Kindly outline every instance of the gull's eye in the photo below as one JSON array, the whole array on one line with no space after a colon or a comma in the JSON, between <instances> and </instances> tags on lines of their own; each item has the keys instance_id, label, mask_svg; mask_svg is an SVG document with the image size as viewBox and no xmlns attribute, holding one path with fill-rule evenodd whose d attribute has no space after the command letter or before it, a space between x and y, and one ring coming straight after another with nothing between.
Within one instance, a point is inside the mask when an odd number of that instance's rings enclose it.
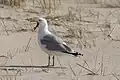
<instances>
[{"instance_id":1,"label":"gull's eye","mask_svg":"<svg viewBox=\"0 0 120 80\"><path fill-rule=\"evenodd\" d=\"M41 20L39 19L39 21L43 21Z\"/></svg>"}]
</instances>

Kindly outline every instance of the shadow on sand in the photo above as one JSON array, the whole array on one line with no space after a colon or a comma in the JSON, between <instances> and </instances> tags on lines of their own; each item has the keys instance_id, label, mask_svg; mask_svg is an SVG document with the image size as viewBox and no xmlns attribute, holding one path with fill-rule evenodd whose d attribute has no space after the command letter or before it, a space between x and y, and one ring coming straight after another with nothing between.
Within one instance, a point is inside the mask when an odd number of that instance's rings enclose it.
<instances>
[{"instance_id":1,"label":"shadow on sand","mask_svg":"<svg viewBox=\"0 0 120 80\"><path fill-rule=\"evenodd\" d=\"M11 65L9 66L0 66L0 68L59 68L66 69L66 67L53 66L28 66L16 65Z\"/></svg>"}]
</instances>

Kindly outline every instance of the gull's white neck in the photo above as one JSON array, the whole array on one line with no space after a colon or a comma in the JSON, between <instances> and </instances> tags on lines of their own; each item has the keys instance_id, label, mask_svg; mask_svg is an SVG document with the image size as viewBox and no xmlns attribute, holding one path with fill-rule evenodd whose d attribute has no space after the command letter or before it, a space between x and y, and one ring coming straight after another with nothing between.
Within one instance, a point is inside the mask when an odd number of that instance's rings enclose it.
<instances>
[{"instance_id":1,"label":"gull's white neck","mask_svg":"<svg viewBox=\"0 0 120 80\"><path fill-rule=\"evenodd\" d=\"M48 26L47 22L43 22L45 23L39 23L38 30L39 28L38 33L38 38L44 38L42 37L48 34L51 34L49 30L48 31Z\"/></svg>"}]
</instances>

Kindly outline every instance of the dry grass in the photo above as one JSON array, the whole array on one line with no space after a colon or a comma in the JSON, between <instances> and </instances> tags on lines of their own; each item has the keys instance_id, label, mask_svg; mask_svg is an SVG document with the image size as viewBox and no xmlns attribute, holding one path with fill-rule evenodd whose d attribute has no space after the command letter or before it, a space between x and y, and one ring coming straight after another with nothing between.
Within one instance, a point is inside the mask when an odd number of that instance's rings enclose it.
<instances>
[{"instance_id":1,"label":"dry grass","mask_svg":"<svg viewBox=\"0 0 120 80\"><path fill-rule=\"evenodd\" d=\"M68 13L66 15L58 16L49 16L45 17L50 23L56 26L60 26L64 28L66 32L65 31L66 35L60 36L64 39L65 39L66 42L70 44L75 44L80 48L85 48L83 47L89 48L94 45L95 47L94 40L95 39L96 39L93 33L94 32L91 32L86 29L87 25L87 24L92 23L94 24L92 21L84 20L81 14L81 9L79 8L80 9L75 9L71 7L68 8Z\"/></svg>"},{"instance_id":2,"label":"dry grass","mask_svg":"<svg viewBox=\"0 0 120 80\"><path fill-rule=\"evenodd\" d=\"M57 9L58 9L61 4L61 0L39 0L38 3L39 6L37 7L41 7L41 9L45 12L51 13L53 11ZM34 6L35 4L35 0L32 1L34 1L33 4Z\"/></svg>"},{"instance_id":3,"label":"dry grass","mask_svg":"<svg viewBox=\"0 0 120 80\"><path fill-rule=\"evenodd\" d=\"M33 4L34 8L36 4L39 4L38 8L39 7L40 7L44 10L46 11L47 10L50 12L54 10L54 9L58 9L59 5L63 4L62 3L62 1L60 0L31 0ZM83 0L85 1L81 0L76 0L77 3L82 4L98 4L102 5L102 7L106 8L104 7L109 8L116 8L120 7L119 4L120 6L120 0L117 0L113 1L115 0L106 1L92 0ZM1 5L2 4L6 4L12 6L21 6L21 5L26 3L26 1L24 0L0 0Z\"/></svg>"},{"instance_id":4,"label":"dry grass","mask_svg":"<svg viewBox=\"0 0 120 80\"><path fill-rule=\"evenodd\" d=\"M61 26L65 31L61 36L64 40L67 43L71 45L72 44L74 44L75 47L84 48L88 48L95 47L97 39L103 36L101 39L107 40L106 39L114 41L120 41L119 39L113 39L116 38L112 34L116 28L113 26L112 25L108 19L110 16L114 14L114 12L110 12L107 16L107 18L101 23L99 23L101 17L105 17L104 16L101 12L98 11L98 12L93 9L89 9L86 15L86 12L83 11L87 11L81 8L77 8L69 7L66 15L54 16L52 15L45 17L50 23L51 24L57 27L59 27L60 30ZM78 75L73 66L72 65L68 65L70 69L67 71L71 71L72 74L79 80L79 75L80 77L82 73L82 69L87 71L88 74L85 75L97 75L104 76L106 75L105 68L104 57L103 53L99 52L100 51L106 48L106 46L109 46L109 44L108 44L101 49L99 49L95 55L95 59L93 59L94 64L91 64L88 60L88 63L86 60L82 66L81 63L77 63L78 66L76 67L82 68L77 72L79 72ZM1 22L5 33L10 36L12 33L10 32L14 32L18 33L32 31L32 28L33 26L29 28L25 26L30 26L34 24L31 24L22 26L22 28L16 29L18 28L14 23L20 20L15 20L10 17L5 18L1 17ZM43 68L42 71L43 72L49 73L49 71L45 71L44 68L48 68L47 66L34 66L35 65L33 60L31 57L31 64L32 66L23 66L19 65L9 66L1 66L3 67L2 69L7 71L5 72L13 71L17 71L15 77L20 74L22 74L20 69L19 68L23 70L24 67L28 72L28 68L32 69L32 71L36 68ZM40 4L40 9L47 10L51 13L52 11L56 9L57 4L61 4L61 0L41 0L37 1L40 3L36 3L36 0L33 0L33 7L36 8L35 4ZM16 55L18 53L22 53L29 52L32 42L31 37L29 37L27 41L28 41L21 49L19 48L14 49L14 52L10 52L10 50L7 54L7 56L9 59L13 59ZM8 30L6 25L4 22L8 20L13 22L13 26L15 30L11 29L12 30ZM94 30L90 31L89 28L90 27L94 27L100 30L95 32ZM110 74L118 80L118 75L114 73L110 72L112 73ZM38 14L39 13L27 11L31 14L35 14L34 13ZM10 5L16 6L16 5L16 3L10 3ZM60 63L58 59L58 61L60 65L60 67L56 67L57 68L62 68ZM19 7L21 3L23 0L17 4ZM93 0L94 3L97 3L97 1ZM91 70L95 67L95 71ZM62 73L66 73L64 69ZM55 69L55 67L54 67L50 67L50 68ZM6 2L2 2L5 4L6 4ZM103 33L99 35L98 33ZM92 25L92 26L89 25L93 24ZM119 19L118 20L120 23ZM25 23L20 23L23 24ZM87 63L87 68L86 66ZM93 67L90 66L92 65ZM14 0L10 0L12 1ZM83 15L84 13L85 15ZM4 57L3 55L2 57ZM24 63L23 65L25 65ZM99 63L99 67L98 65ZM61 31L62 33L62 30ZM98 59L99 58L101 59ZM16 69L17 68L19 69Z\"/></svg>"},{"instance_id":5,"label":"dry grass","mask_svg":"<svg viewBox=\"0 0 120 80\"><path fill-rule=\"evenodd\" d=\"M1 5L2 4L6 4L12 6L20 6L26 1L24 0L0 0Z\"/></svg>"}]
</instances>

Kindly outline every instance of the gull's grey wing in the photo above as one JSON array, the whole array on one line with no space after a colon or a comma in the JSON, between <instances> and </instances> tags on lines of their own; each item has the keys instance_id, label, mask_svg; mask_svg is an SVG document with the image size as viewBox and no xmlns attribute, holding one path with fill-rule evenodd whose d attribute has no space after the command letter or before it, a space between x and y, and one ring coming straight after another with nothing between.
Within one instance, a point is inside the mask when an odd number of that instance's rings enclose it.
<instances>
[{"instance_id":1,"label":"gull's grey wing","mask_svg":"<svg viewBox=\"0 0 120 80\"><path fill-rule=\"evenodd\" d=\"M56 51L63 52L67 53L73 51L65 44L64 43L64 42L55 36L53 35L47 35L43 37L44 38L40 40L40 41L42 45L46 45L46 49L50 50L51 51Z\"/></svg>"}]
</instances>

